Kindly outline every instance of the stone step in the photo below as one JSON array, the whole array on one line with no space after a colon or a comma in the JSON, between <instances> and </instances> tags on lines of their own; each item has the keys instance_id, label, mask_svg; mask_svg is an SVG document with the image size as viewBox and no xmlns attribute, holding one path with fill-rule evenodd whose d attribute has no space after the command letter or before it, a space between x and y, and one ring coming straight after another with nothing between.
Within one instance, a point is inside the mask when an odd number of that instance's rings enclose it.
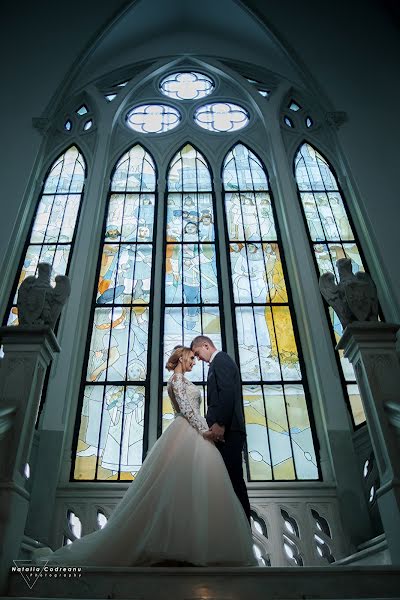
<instances>
[{"instance_id":1,"label":"stone step","mask_svg":"<svg viewBox=\"0 0 400 600\"><path fill-rule=\"evenodd\" d=\"M245 568L119 568L81 567L81 571L50 571L50 567L38 577L38 572L31 577L27 584L19 572L10 573L9 588L6 597L26 599L31 598L117 599L144 600L318 600L400 600L400 569L392 566L374 567L350 567L331 566L327 567Z\"/></svg>"},{"instance_id":2,"label":"stone step","mask_svg":"<svg viewBox=\"0 0 400 600\"><path fill-rule=\"evenodd\" d=\"M344 565L353 566L362 566L366 567L370 565L391 565L391 559L386 539L384 533L358 546L357 551L353 554L340 559L335 562L335 566L346 566Z\"/></svg>"}]
</instances>

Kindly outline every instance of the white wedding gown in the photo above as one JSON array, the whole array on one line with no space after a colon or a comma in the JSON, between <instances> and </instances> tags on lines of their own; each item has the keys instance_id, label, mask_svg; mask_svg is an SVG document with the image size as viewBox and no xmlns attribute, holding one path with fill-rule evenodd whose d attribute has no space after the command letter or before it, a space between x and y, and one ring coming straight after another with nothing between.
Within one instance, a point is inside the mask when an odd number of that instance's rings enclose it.
<instances>
[{"instance_id":1,"label":"white wedding gown","mask_svg":"<svg viewBox=\"0 0 400 600\"><path fill-rule=\"evenodd\" d=\"M256 566L257 562L254 556L251 531L243 509L233 490L228 473L219 452L213 443L204 439L201 433L208 430L207 421L199 413L200 399L199 389L182 375L176 374L169 380L168 389L175 411L175 419L149 452L138 474L113 512L105 527L47 555L42 550L36 551L34 561L87 566L129 566L150 565L168 561L188 563L200 566Z\"/></svg>"}]
</instances>

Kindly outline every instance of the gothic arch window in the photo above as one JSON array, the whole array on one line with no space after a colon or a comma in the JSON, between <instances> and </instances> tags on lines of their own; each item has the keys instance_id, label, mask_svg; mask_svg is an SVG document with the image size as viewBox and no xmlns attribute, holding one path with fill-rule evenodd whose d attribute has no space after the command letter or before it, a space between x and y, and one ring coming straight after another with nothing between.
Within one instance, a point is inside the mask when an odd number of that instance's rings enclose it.
<instances>
[{"instance_id":1,"label":"gothic arch window","mask_svg":"<svg viewBox=\"0 0 400 600\"><path fill-rule=\"evenodd\" d=\"M237 348L243 386L243 396L247 434L249 480L281 480L318 479L319 475L307 403L302 363L293 323L293 313L285 271L282 248L278 233L266 170L256 155L243 144L238 144L227 154L223 168L224 198L228 238L232 289L235 317Z\"/></svg>"},{"instance_id":2,"label":"gothic arch window","mask_svg":"<svg viewBox=\"0 0 400 600\"><path fill-rule=\"evenodd\" d=\"M54 161L45 179L39 202L23 254L23 258L18 277L15 281L6 316L8 325L18 325L18 310L16 305L19 286L29 276L35 276L39 262L46 262L52 264L52 284L57 275L64 275L68 272L82 197L86 171L86 162L76 146L71 146Z\"/></svg>"},{"instance_id":3,"label":"gothic arch window","mask_svg":"<svg viewBox=\"0 0 400 600\"><path fill-rule=\"evenodd\" d=\"M334 173L328 162L317 149L305 141L300 147L295 158L295 172L303 213L307 226L310 243L314 257L318 275L328 272L334 273L336 281L339 279L335 264L338 259L346 257L351 259L353 272L364 270L364 264L362 256L345 202ZM349 400L350 410L354 425L361 425L366 421L357 384L351 363L343 355L343 351L339 351L339 356L341 372L343 377L345 395ZM338 342L343 332L343 328L335 312L330 306L329 313L334 344Z\"/></svg>"},{"instance_id":4,"label":"gothic arch window","mask_svg":"<svg viewBox=\"0 0 400 600\"><path fill-rule=\"evenodd\" d=\"M220 299L217 254L215 239L215 212L211 173L205 158L190 144L186 144L172 160L168 168L165 237L164 336L164 364L176 344L183 344L188 346L195 335L203 334L209 336L215 343L217 347L221 347ZM162 427L164 431L173 417L173 410L164 385L170 375L165 369L162 414ZM206 375L203 363L199 361L188 376L191 380L202 385L204 401Z\"/></svg>"},{"instance_id":5,"label":"gothic arch window","mask_svg":"<svg viewBox=\"0 0 400 600\"><path fill-rule=\"evenodd\" d=\"M146 139L147 151L138 142L118 161L111 180L89 330L74 440L75 456L71 474L73 480L98 481L132 480L140 468L149 442L167 428L174 414L165 387L170 374L163 369L168 355L178 343L188 345L197 334L209 335L222 350L226 347L225 330L229 333L242 374L244 407L248 432L247 474L250 481L282 481L315 480L320 478L310 400L276 218L266 168L250 147L256 116L241 92L224 97L221 93L223 74L208 79L219 89L219 103L206 104L197 86L207 83L205 73L182 83L177 71L158 77L120 112L119 123L136 140ZM179 96L167 100L179 114L179 125L167 131L170 122L163 112L155 114L165 99L162 81ZM207 367L199 361L188 377L202 389L205 412ZM237 139L236 130L240 128L248 146L238 142L225 157L220 152L224 140ZM163 159L173 139L179 140L184 133L187 141L168 163ZM222 173L223 192L213 190L214 173ZM199 109L204 109L210 126L202 127L196 121ZM200 152L193 142L200 139L205 149L214 136L215 148ZM156 173L159 169L161 202L156 202ZM156 340L160 334L159 350L153 346L150 359L151 329ZM162 223L162 235L153 236L154 223ZM128 115L134 115L135 129L128 122Z\"/></svg>"},{"instance_id":6,"label":"gothic arch window","mask_svg":"<svg viewBox=\"0 0 400 600\"><path fill-rule=\"evenodd\" d=\"M117 163L111 182L106 219L88 342L86 365L82 382L80 424L76 442L76 453L73 478L81 480L118 480L134 478L142 463L144 433L149 381L149 323L151 319L151 299L152 295L154 222L155 215L156 169L152 157L139 145L134 145Z\"/></svg>"}]
</instances>

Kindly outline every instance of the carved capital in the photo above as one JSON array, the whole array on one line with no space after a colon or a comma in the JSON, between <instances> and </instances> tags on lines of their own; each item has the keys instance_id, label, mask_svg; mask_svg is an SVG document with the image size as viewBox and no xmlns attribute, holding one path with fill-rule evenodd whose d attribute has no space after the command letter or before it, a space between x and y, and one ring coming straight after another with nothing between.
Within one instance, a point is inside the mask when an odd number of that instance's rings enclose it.
<instances>
[{"instance_id":1,"label":"carved capital","mask_svg":"<svg viewBox=\"0 0 400 600\"><path fill-rule=\"evenodd\" d=\"M332 111L325 113L325 122L331 127L337 131L342 125L348 121L348 114L344 111Z\"/></svg>"},{"instance_id":2,"label":"carved capital","mask_svg":"<svg viewBox=\"0 0 400 600\"><path fill-rule=\"evenodd\" d=\"M50 131L51 125L50 119L41 117L33 117L32 120L32 126L37 130L43 135Z\"/></svg>"}]
</instances>

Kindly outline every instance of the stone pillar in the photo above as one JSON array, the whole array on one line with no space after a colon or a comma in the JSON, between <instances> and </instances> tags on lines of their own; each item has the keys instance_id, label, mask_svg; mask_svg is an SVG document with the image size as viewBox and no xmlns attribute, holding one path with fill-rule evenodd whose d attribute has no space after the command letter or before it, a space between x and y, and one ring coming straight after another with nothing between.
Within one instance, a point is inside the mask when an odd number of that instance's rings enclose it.
<instances>
[{"instance_id":1,"label":"stone pillar","mask_svg":"<svg viewBox=\"0 0 400 600\"><path fill-rule=\"evenodd\" d=\"M7 583L9 566L18 556L24 532L29 505L30 495L25 488L26 478L26 467L29 463L30 454L46 368L60 348L53 332L49 326L0 327L0 341L3 345L4 357L0 362L0 538L0 594L4 592Z\"/></svg>"},{"instance_id":2,"label":"stone pillar","mask_svg":"<svg viewBox=\"0 0 400 600\"><path fill-rule=\"evenodd\" d=\"M372 444L380 476L380 487L377 491L377 501L393 565L400 565L400 447L396 430L396 420L392 414L399 415L400 407L400 366L395 344L399 325L376 322L354 322L347 326L338 345L338 349L343 349L346 357L352 362L360 391Z\"/></svg>"}]
</instances>

